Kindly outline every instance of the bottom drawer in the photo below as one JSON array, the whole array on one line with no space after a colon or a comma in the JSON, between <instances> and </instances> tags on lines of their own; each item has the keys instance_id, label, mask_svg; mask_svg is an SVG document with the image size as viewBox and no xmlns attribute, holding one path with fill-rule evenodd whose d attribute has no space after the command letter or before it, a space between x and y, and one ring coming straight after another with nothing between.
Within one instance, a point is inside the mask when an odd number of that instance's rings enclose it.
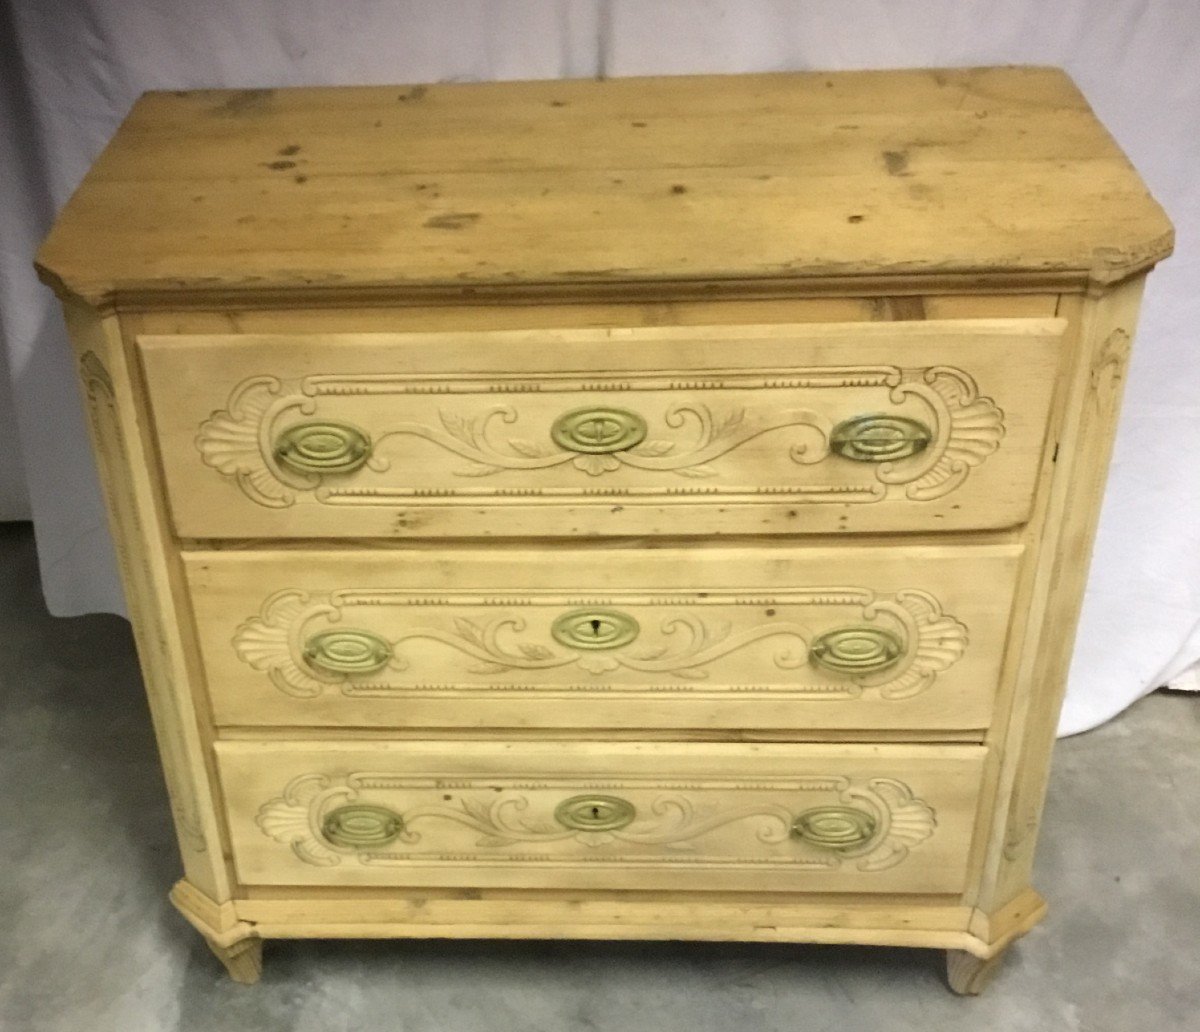
<instances>
[{"instance_id":1,"label":"bottom drawer","mask_svg":"<svg viewBox=\"0 0 1200 1032\"><path fill-rule=\"evenodd\" d=\"M987 749L981 747L545 741L267 742L236 740L216 744L238 878L245 885L556 888L961 893L966 885L968 855Z\"/></svg>"}]
</instances>

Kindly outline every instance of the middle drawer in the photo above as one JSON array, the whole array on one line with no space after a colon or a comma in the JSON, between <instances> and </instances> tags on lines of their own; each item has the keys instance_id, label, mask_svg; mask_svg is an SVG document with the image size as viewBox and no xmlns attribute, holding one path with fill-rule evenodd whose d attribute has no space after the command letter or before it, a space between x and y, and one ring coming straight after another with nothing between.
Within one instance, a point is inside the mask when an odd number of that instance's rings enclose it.
<instances>
[{"instance_id":1,"label":"middle drawer","mask_svg":"<svg viewBox=\"0 0 1200 1032\"><path fill-rule=\"evenodd\" d=\"M988 726L1002 663L1021 545L644 549L467 549L191 552L184 555L215 721L221 726L666 728L972 730Z\"/></svg>"}]
</instances>

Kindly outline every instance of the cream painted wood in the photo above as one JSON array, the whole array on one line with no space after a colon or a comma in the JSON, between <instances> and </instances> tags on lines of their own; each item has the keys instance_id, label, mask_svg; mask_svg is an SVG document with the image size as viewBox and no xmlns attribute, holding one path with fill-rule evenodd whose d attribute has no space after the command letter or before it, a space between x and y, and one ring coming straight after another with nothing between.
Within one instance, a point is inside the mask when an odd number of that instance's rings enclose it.
<instances>
[{"instance_id":1,"label":"cream painted wood","mask_svg":"<svg viewBox=\"0 0 1200 1032\"><path fill-rule=\"evenodd\" d=\"M1004 765L978 905L993 911L1005 905L1029 883L1057 725L1116 427L1130 352L1145 280L1139 277L1080 305L1072 365L1065 383L1069 396L1055 449L1059 456L1059 469L1046 494L1046 515L1032 531L1042 534L1035 577L1024 602L1032 632L1022 652L1018 683L1038 688L1017 693L1007 726L998 726L993 740L1004 743Z\"/></svg>"},{"instance_id":2,"label":"cream painted wood","mask_svg":"<svg viewBox=\"0 0 1200 1032\"><path fill-rule=\"evenodd\" d=\"M242 884L369 886L497 886L535 888L672 889L684 878L689 888L769 891L961 894L985 751L981 747L623 743L576 743L568 750L555 743L504 742L377 743L356 749L343 743L217 742L216 750L228 807L235 867Z\"/></svg>"},{"instance_id":3,"label":"cream painted wood","mask_svg":"<svg viewBox=\"0 0 1200 1032\"><path fill-rule=\"evenodd\" d=\"M103 485L111 532L114 541L185 872L192 884L216 900L228 900L231 888L219 825L219 804L214 795L202 731L196 720L194 686L200 679L189 647L187 598L182 588L179 556L169 536L160 484L150 474L150 443L143 437L148 425L138 412L138 398L115 318L103 318L81 304L67 302L64 311L76 354L91 438Z\"/></svg>"},{"instance_id":4,"label":"cream painted wood","mask_svg":"<svg viewBox=\"0 0 1200 1032\"><path fill-rule=\"evenodd\" d=\"M238 981L258 978L263 938L367 936L693 939L871 943L945 948L951 987L972 994L1046 909L1029 884L1053 737L1145 270L1171 250L1171 226L1067 78L1053 69L977 69L494 85L154 94L144 98L71 202L38 259L66 304L186 873L170 897ZM279 485L274 435L305 419L345 419L371 436L373 468ZM914 458L871 469L824 453L835 422L878 411L930 421L933 467L913 478ZM557 456L540 454L568 401L634 410L647 421L644 449ZM813 668L811 645L841 620L895 634L867 638L906 667L840 682ZM470 412L446 402L512 406L483 443L506 461L465 478L456 463L480 461ZM678 403L727 407L713 455ZM620 632L612 649L580 648L590 606L599 627ZM484 494L395 497L395 490L447 492L470 480ZM278 426L248 411L266 396L281 400ZM647 496L678 481L719 494ZM668 467L690 455L713 476L687 477ZM201 448L225 434L226 455L205 466ZM968 445L945 448L954 412ZM632 495L578 494L579 486L631 488ZM325 391L331 376L354 382L354 393ZM818 499L821 486L873 494ZM422 391L379 393L398 377ZM858 371L824 387L829 368Z\"/></svg>"},{"instance_id":5,"label":"cream painted wood","mask_svg":"<svg viewBox=\"0 0 1200 1032\"><path fill-rule=\"evenodd\" d=\"M1028 930L1032 922L1012 927L997 942L978 937L979 912L930 897L886 895L748 895L730 892L678 892L667 895L632 892L585 893L548 890L422 889L419 896L398 899L396 890L306 890L245 887L245 897L230 905L234 926L222 925L214 904L183 882L172 891L171 899L184 916L207 936L237 944L259 935L265 938L506 938L798 942L920 946L959 951L984 959L1002 952L1016 936ZM1046 905L1030 890L1019 899L1026 913L1040 919Z\"/></svg>"},{"instance_id":6,"label":"cream painted wood","mask_svg":"<svg viewBox=\"0 0 1200 1032\"><path fill-rule=\"evenodd\" d=\"M684 300L680 299L596 301L576 304L530 301L527 296L505 303L392 307L314 307L301 304L289 308L139 309L125 313L122 325L132 336L258 334L445 332L579 328L741 325L967 319L1048 319L1058 315L1059 293L1002 293L989 288L989 279L972 286L980 293L921 293L928 288L941 289L934 278L907 281L908 294L893 296L807 296L794 292L765 291L769 299Z\"/></svg>"},{"instance_id":7,"label":"cream painted wood","mask_svg":"<svg viewBox=\"0 0 1200 1032\"><path fill-rule=\"evenodd\" d=\"M184 556L216 722L220 725L566 728L759 728L803 734L826 729L908 731L983 729L988 727L1005 645L1021 545L792 547L638 550L557 550L551 563L542 551L456 548L419 551L189 552ZM809 655L823 636L857 627L896 647L893 660L874 670L829 670ZM555 623L569 613L632 616L637 637L612 649L555 637ZM347 642L386 644L378 669L361 672L324 669L305 649L332 632Z\"/></svg>"},{"instance_id":8,"label":"cream painted wood","mask_svg":"<svg viewBox=\"0 0 1200 1032\"><path fill-rule=\"evenodd\" d=\"M576 536L581 535L840 532L1007 527L1027 518L1065 324L1060 319L460 333L417 335L180 336L139 338L177 532L186 537ZM846 458L834 444L841 428L861 416L908 420L926 432L927 447L891 461ZM297 427L346 426L364 449L354 470L330 472L291 466L278 452ZM585 437L599 419L615 426L617 437L594 442Z\"/></svg>"}]
</instances>

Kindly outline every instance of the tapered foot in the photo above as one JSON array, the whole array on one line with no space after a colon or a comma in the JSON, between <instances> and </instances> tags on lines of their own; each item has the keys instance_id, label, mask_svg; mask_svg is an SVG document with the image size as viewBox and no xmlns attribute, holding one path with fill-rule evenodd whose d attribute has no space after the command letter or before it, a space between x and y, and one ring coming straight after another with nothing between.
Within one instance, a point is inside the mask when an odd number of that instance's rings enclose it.
<instances>
[{"instance_id":1,"label":"tapered foot","mask_svg":"<svg viewBox=\"0 0 1200 1032\"><path fill-rule=\"evenodd\" d=\"M947 980L951 990L960 995L979 995L991 981L1001 966L1006 950L1002 950L991 958L981 959L968 952L959 950L947 950L946 955Z\"/></svg>"},{"instance_id":2,"label":"tapered foot","mask_svg":"<svg viewBox=\"0 0 1200 1032\"><path fill-rule=\"evenodd\" d=\"M210 939L205 939L211 950L224 965L233 981L242 984L254 984L260 979L262 970L262 940L255 935L237 941L229 945L221 945Z\"/></svg>"},{"instance_id":3,"label":"tapered foot","mask_svg":"<svg viewBox=\"0 0 1200 1032\"><path fill-rule=\"evenodd\" d=\"M171 889L170 899L185 919L202 934L212 951L222 962L233 980L243 984L255 984L261 976L262 956L262 942L253 925L238 918L235 905L230 901L217 902L183 879Z\"/></svg>"}]
</instances>

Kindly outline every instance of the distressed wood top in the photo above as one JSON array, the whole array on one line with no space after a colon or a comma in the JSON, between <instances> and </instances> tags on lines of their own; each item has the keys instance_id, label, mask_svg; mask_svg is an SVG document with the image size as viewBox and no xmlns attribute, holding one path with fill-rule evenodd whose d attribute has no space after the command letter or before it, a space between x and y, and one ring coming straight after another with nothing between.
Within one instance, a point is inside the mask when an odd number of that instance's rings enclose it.
<instances>
[{"instance_id":1,"label":"distressed wood top","mask_svg":"<svg viewBox=\"0 0 1200 1032\"><path fill-rule=\"evenodd\" d=\"M37 258L43 279L92 303L167 304L186 295L233 300L328 288L397 298L439 295L617 292L639 283L643 293L742 285L805 291L815 283L918 274L945 276L1007 273L1031 279L1114 281L1166 257L1173 243L1170 223L1067 75L1047 67L928 70L158 93L143 95L63 212Z\"/></svg>"}]
</instances>

